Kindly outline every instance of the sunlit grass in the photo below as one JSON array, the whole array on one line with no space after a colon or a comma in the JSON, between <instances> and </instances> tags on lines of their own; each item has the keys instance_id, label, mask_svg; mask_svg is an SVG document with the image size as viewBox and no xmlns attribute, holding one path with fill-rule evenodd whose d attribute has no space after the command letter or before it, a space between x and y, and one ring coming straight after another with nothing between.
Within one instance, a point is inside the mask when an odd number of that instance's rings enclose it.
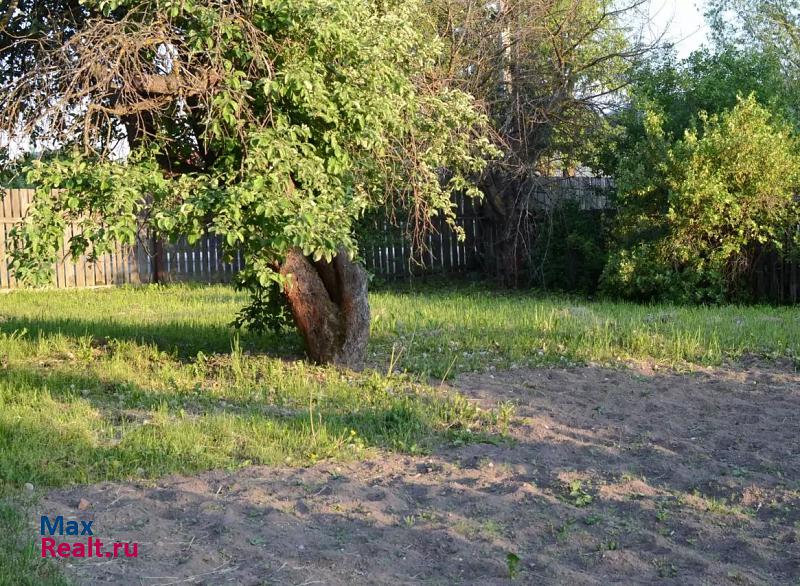
<instances>
[{"instance_id":1,"label":"sunlit grass","mask_svg":"<svg viewBox=\"0 0 800 586\"><path fill-rule=\"evenodd\" d=\"M251 463L305 465L327 458L343 459L360 458L378 447L408 452L426 451L445 436L489 430L493 425L492 414L482 412L457 395L418 384L405 375L384 376L372 371L359 374L243 351L235 334L227 354L208 354L198 349L190 359L159 348L157 343L82 335L1 333L0 352L4 363L0 378L0 481L19 485L26 482L48 485L147 476L247 465Z\"/></svg>"},{"instance_id":2,"label":"sunlit grass","mask_svg":"<svg viewBox=\"0 0 800 586\"><path fill-rule=\"evenodd\" d=\"M458 290L426 290L403 293L383 291L372 294L373 322L372 358L378 363L384 362L393 351L399 368L441 377L446 373L516 365L543 365L573 363L623 364L630 361L651 361L673 366L692 364L712 365L750 355L766 358L786 357L796 360L800 355L800 307L738 306L701 307L697 306L643 305L516 293L496 294L483 287L466 287Z\"/></svg>"},{"instance_id":3,"label":"sunlit grass","mask_svg":"<svg viewBox=\"0 0 800 586\"><path fill-rule=\"evenodd\" d=\"M373 318L368 371L358 374L304 363L300 339L293 331L263 336L235 331L229 324L247 297L226 286L174 286L71 291L19 291L3 295L0 311L0 535L0 583L60 583L49 566L40 564L25 538L17 538L24 525L20 511L10 504L29 482L37 491L68 483L143 478L257 464L309 465L319 460L361 458L386 449L418 454L450 440L470 441L504 430L509 410L482 411L458 394L424 384L430 377L445 378L467 370L589 362L620 365L636 359L675 365L714 364L752 354L767 358L800 357L800 308L646 306L517 293L500 295L484 287L466 286L408 292L377 291L370 296Z\"/></svg>"},{"instance_id":4,"label":"sunlit grass","mask_svg":"<svg viewBox=\"0 0 800 586\"><path fill-rule=\"evenodd\" d=\"M463 285L401 292L384 290L371 293L372 325L370 365L384 372L389 366L421 375L434 375L518 364L557 364L567 362L617 363L632 360L647 360L673 364L714 364L752 354L763 358L800 357L800 307L644 305L522 293L498 293L487 287ZM0 331L23 340L37 339L42 346L55 346L68 340L107 338L137 345L149 344L177 359L194 358L198 352L229 354L235 332L229 325L237 310L247 301L245 295L225 286L175 287L122 288L85 291L16 292L3 296ZM302 345L296 333L288 332L261 337L243 332L240 339L242 351L294 358L302 358ZM23 350L12 342L5 351L13 354ZM150 363L137 349L130 358Z\"/></svg>"},{"instance_id":5,"label":"sunlit grass","mask_svg":"<svg viewBox=\"0 0 800 586\"><path fill-rule=\"evenodd\" d=\"M496 413L484 411L456 394L423 385L402 374L387 376L371 371L359 374L311 365L301 360L300 340L292 333L262 337L234 331L229 324L245 298L226 287L153 287L64 292L16 292L3 295L0 313L0 584L58 584L62 578L36 556L19 503L26 484L34 486L33 496L50 487L107 480L154 478L170 473L192 473L210 469L231 469L253 464L304 466L323 459L349 460L366 457L381 449L420 454L445 441L479 439L504 428Z\"/></svg>"},{"instance_id":6,"label":"sunlit grass","mask_svg":"<svg viewBox=\"0 0 800 586\"><path fill-rule=\"evenodd\" d=\"M480 286L410 292L379 291L371 295L373 319L370 361L373 369L359 375L304 363L299 337L290 331L265 337L236 332L229 324L246 297L225 286L176 286L73 291L16 292L4 295L0 323L0 451L0 481L56 484L200 470L253 463L302 465L326 458L354 458L379 447L410 452L430 449L444 429L482 429L489 420L461 398L413 381L448 376L467 370L525 365L595 362L616 364L631 360L648 360L674 364L712 364L749 354L796 359L800 352L800 312L799 308L647 306L520 294L497 295Z\"/></svg>"}]
</instances>

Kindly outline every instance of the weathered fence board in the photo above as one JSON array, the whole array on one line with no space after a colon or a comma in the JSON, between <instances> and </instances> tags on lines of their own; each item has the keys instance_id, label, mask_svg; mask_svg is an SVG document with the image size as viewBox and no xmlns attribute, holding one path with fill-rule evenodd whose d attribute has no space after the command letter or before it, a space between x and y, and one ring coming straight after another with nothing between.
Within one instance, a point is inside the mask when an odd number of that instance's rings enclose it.
<instances>
[{"instance_id":1,"label":"weathered fence board","mask_svg":"<svg viewBox=\"0 0 800 586\"><path fill-rule=\"evenodd\" d=\"M225 259L222 241L215 235L204 235L198 242L191 245L183 238L174 243L162 243L163 255L163 269L156 271L151 268L148 272L148 281L170 282L196 281L205 282L222 282L229 281L234 273L240 270L243 266L241 255L237 253L235 257L229 260Z\"/></svg>"}]
</instances>

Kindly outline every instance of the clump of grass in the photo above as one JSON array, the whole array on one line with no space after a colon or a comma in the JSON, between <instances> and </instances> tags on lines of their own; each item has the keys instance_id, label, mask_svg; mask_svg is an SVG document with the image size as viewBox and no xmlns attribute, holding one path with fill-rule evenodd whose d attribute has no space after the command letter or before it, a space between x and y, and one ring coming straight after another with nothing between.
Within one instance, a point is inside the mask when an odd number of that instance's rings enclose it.
<instances>
[{"instance_id":1,"label":"clump of grass","mask_svg":"<svg viewBox=\"0 0 800 586\"><path fill-rule=\"evenodd\" d=\"M37 365L44 357L38 342L31 342L27 359L10 359L0 383L0 479L17 485L28 482L50 486L73 482L88 482L242 466L250 463L305 465L329 458L345 460L362 457L378 447L413 453L428 451L438 442L471 433L478 437L496 429L497 417L456 395L448 396L401 376L383 377L375 373L355 374L262 356L251 356L239 360L226 356L214 356L213 369L163 356L151 347L127 344L123 355L113 352L84 361L76 356L45 368Z\"/></svg>"},{"instance_id":2,"label":"clump of grass","mask_svg":"<svg viewBox=\"0 0 800 586\"><path fill-rule=\"evenodd\" d=\"M509 577L513 580L518 576L519 572L520 557L511 551L506 554L506 560Z\"/></svg>"},{"instance_id":3,"label":"clump of grass","mask_svg":"<svg viewBox=\"0 0 800 586\"><path fill-rule=\"evenodd\" d=\"M503 532L503 527L497 522L492 519L478 520L467 518L463 518L456 521L453 526L453 530L459 534L470 540L474 540L481 539L491 541L500 538Z\"/></svg>"}]
</instances>

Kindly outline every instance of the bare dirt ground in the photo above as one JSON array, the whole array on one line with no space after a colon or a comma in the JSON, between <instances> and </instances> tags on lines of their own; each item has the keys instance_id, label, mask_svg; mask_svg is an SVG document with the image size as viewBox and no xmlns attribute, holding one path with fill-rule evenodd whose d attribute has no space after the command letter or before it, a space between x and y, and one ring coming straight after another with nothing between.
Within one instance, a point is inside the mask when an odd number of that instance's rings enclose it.
<instances>
[{"instance_id":1,"label":"bare dirt ground","mask_svg":"<svg viewBox=\"0 0 800 586\"><path fill-rule=\"evenodd\" d=\"M139 542L139 559L71 560L67 572L83 584L515 584L800 584L800 375L791 369L755 364L681 374L648 369L610 370L594 367L511 371L461 376L454 386L486 406L509 400L518 405L506 442L451 446L425 458L389 454L373 461L344 464L325 463L308 469L251 468L231 473L216 471L193 477L170 477L153 484L104 484L52 492L35 512L94 517L95 534L103 539ZM514 578L510 578L508 553L518 556ZM92 504L87 511L76 510L81 497Z\"/></svg>"}]
</instances>

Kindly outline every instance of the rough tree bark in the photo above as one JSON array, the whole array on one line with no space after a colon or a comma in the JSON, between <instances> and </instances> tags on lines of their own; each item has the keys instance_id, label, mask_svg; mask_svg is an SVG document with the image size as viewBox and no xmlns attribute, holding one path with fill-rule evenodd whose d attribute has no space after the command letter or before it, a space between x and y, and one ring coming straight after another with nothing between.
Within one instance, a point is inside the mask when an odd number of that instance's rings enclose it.
<instances>
[{"instance_id":1,"label":"rough tree bark","mask_svg":"<svg viewBox=\"0 0 800 586\"><path fill-rule=\"evenodd\" d=\"M346 252L340 251L330 263L324 261L312 262L298 249L292 249L281 267L281 274L290 278L285 292L296 324L304 339L309 357L316 362L333 364L356 370L363 370L369 333L370 316L367 293L367 274L363 268L349 259Z\"/></svg>"}]
</instances>

